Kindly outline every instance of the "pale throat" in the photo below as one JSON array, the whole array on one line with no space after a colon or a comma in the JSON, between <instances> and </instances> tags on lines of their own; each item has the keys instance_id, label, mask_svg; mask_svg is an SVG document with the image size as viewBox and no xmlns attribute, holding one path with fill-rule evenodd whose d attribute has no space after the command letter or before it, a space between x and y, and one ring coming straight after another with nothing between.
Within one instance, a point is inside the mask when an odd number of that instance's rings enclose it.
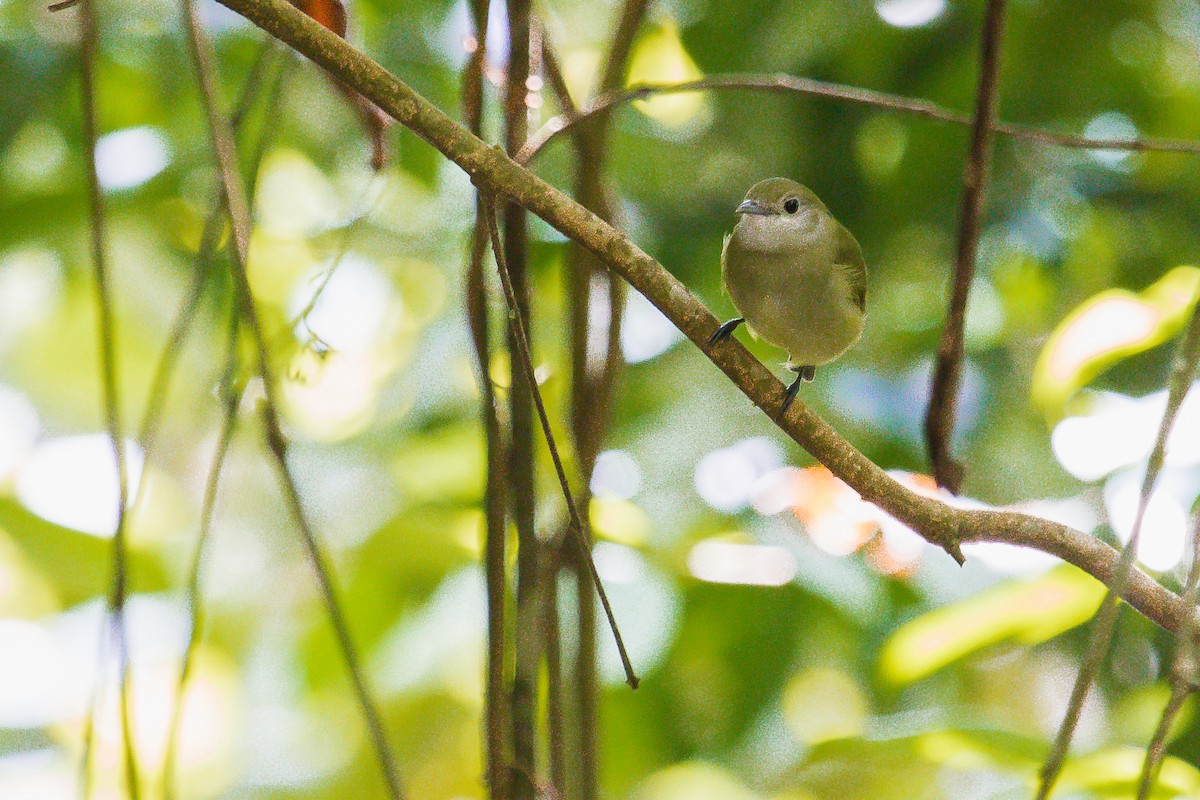
<instances>
[{"instance_id":1,"label":"pale throat","mask_svg":"<svg viewBox=\"0 0 1200 800\"><path fill-rule=\"evenodd\" d=\"M739 222L735 230L739 245L749 250L760 252L771 252L798 247L803 247L819 233L820 221L818 213L812 209L805 209L795 215L746 215Z\"/></svg>"}]
</instances>

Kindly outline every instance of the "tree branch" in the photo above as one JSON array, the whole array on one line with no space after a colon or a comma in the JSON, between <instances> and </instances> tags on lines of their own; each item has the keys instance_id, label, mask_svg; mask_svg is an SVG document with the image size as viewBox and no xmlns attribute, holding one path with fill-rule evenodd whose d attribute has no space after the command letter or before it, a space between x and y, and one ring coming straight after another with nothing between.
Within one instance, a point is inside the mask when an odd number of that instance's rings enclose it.
<instances>
[{"instance_id":1,"label":"tree branch","mask_svg":"<svg viewBox=\"0 0 1200 800\"><path fill-rule=\"evenodd\" d=\"M225 5L304 54L374 102L461 167L478 184L512 198L570 238L591 250L667 316L753 403L775 420L784 397L780 381L735 339L711 347L706 342L719 322L675 277L610 225L466 130L386 70L291 7L285 0L220 0ZM954 508L934 498L921 496L899 484L843 438L799 400L776 423L789 436L867 500L958 557L958 542L979 541L1001 542L1038 549L1072 563L1100 580L1110 579L1118 553L1101 541L1064 525L1012 511ZM1177 596L1140 571L1133 572L1124 597L1134 608L1156 623L1174 632L1188 613Z\"/></svg>"},{"instance_id":2,"label":"tree branch","mask_svg":"<svg viewBox=\"0 0 1200 800\"><path fill-rule=\"evenodd\" d=\"M704 91L741 90L806 94L905 113L962 126L972 126L972 118L929 101L787 74L729 73L681 83L640 83L626 89L604 94L582 110L568 110L544 123L523 148L516 161L526 165L553 140L591 118L612 108L654 96ZM1163 138L1102 139L1042 129L1034 126L993 120L990 130L1013 138L1045 144L1080 149L1097 149L1142 152L1149 151L1200 154L1200 141Z\"/></svg>"}]
</instances>

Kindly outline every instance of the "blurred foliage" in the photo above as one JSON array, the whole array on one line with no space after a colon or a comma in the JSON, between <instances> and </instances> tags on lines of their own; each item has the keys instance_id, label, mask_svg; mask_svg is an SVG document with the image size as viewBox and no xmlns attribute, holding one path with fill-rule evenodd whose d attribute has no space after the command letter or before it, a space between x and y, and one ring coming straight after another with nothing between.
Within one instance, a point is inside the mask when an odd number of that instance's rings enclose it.
<instances>
[{"instance_id":1,"label":"blurred foliage","mask_svg":"<svg viewBox=\"0 0 1200 800\"><path fill-rule=\"evenodd\" d=\"M962 570L897 526L849 504L837 484L794 469L810 462L639 298L630 298L623 335L626 360L605 452L593 477L597 558L644 684L631 694L605 651L601 780L606 797L823 799L1026 797L1066 701L1099 585L1050 559L980 546ZM412 798L480 798L484 604L480 560L483 445L461 280L474 208L468 179L409 131L392 131L393 163L373 176L361 124L341 95L307 62L287 57L277 109L260 95L240 137L246 165L260 136L270 137L258 176L250 272L280 374L296 481L331 558ZM1133 400L1162 389L1195 277L1200 156L1077 150L999 137L969 318L960 439L972 499L1020 506L1106 537L1124 536L1154 425L1133 424ZM73 797L83 715L96 678L114 482L97 442L102 426L80 121L76 13L8 0L0 9L0 796ZM802 396L882 467L920 472L926 464L919 433L956 235L966 129L824 98L735 90L660 99L614 111L608 183L619 198L623 228L723 317L732 309L719 287L718 250L746 187L767 175L791 175L810 185L862 243L870 268L868 329L861 343ZM320 599L264 452L249 395L223 476L202 585L207 625L186 700L180 797L330 798L383 796L376 769ZM184 295L216 182L176 5L104 0L98 101L126 430L137 430L159 354ZM782 71L928 99L965 112L973 105L982 2L674 0L654 5L635 47L632 80L678 80L725 71ZM1005 44L1000 109L1003 119L1094 136L1139 134L1195 140L1200 133L1200 22L1184 0L1012 0ZM203 279L198 321L181 355L131 528L131 623L139 754L149 782L156 780L188 620L183 592L217 428L229 287L218 268ZM1061 791L1075 797L1128 797L1165 694L1171 637L1127 613L1081 723ZM351 6L350 39L452 115L457 115L469 15L464 2L364 0ZM562 441L568 388L562 237L535 221L530 252L538 372ZM1200 436L1180 437L1165 472L1142 560L1178 587L1187 513L1200 490ZM572 0L537 7L578 102L592 90L619 5ZM201 10L218 52L223 103L232 105L260 48L260 33L211 2ZM1200 724L1190 711L1173 732L1159 796L1200 793ZM1155 312L1140 332L1110 319L1061 372L1048 368L1074 328L1114 299ZM117 785L118 730L111 701L98 717L98 789ZM539 524L553 531L565 515L547 459L540 458ZM559 141L533 163L555 185L571 186L572 149ZM558 112L550 91L532 88L532 126ZM1055 426L1101 421L1102 428L1071 445ZM490 56L501 70L505 45L500 18L489 35ZM486 130L496 139L499 89L489 82ZM497 357L491 373L506 399L510 365ZM783 354L746 339L768 365Z\"/></svg>"}]
</instances>

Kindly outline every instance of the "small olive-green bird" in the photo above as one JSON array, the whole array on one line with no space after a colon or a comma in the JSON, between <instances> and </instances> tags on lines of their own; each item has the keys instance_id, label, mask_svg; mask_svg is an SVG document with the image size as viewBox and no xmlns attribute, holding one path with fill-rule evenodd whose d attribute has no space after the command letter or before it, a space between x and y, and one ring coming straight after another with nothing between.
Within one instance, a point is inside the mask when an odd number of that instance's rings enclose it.
<instances>
[{"instance_id":1,"label":"small olive-green bird","mask_svg":"<svg viewBox=\"0 0 1200 800\"><path fill-rule=\"evenodd\" d=\"M788 388L780 414L786 413L803 381L813 381L816 367L837 359L859 339L864 327L867 273L861 249L853 235L835 219L817 196L803 184L784 178L771 178L753 185L735 211L741 218L723 243L722 274L724 285L740 316L721 325L709 340L711 345L729 337L739 324L746 322L752 334L788 352L787 367L798 375Z\"/></svg>"}]
</instances>

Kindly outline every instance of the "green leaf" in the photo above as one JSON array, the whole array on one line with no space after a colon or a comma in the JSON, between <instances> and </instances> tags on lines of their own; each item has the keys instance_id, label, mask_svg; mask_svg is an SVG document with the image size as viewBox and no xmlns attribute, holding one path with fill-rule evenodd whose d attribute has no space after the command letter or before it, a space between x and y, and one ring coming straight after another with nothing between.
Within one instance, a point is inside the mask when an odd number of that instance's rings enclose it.
<instances>
[{"instance_id":1,"label":"green leaf","mask_svg":"<svg viewBox=\"0 0 1200 800\"><path fill-rule=\"evenodd\" d=\"M1185 324L1200 287L1200 268L1181 265L1170 271L1139 294L1122 289L1109 289L1095 295L1069 313L1051 334L1035 365L1031 389L1033 399L1047 419L1054 422L1062 417L1065 404L1074 393L1117 362L1157 346L1175 336Z\"/></svg>"},{"instance_id":2,"label":"green leaf","mask_svg":"<svg viewBox=\"0 0 1200 800\"><path fill-rule=\"evenodd\" d=\"M881 678L894 684L903 685L923 678L951 663L990 645L1009 640L1032 644L1047 640L1084 622L1091 617L1104 594L1104 585L1072 566L1063 565L1033 580L1006 582L950 605L935 609L907 623L893 633L882 650L878 667Z\"/></svg>"}]
</instances>

